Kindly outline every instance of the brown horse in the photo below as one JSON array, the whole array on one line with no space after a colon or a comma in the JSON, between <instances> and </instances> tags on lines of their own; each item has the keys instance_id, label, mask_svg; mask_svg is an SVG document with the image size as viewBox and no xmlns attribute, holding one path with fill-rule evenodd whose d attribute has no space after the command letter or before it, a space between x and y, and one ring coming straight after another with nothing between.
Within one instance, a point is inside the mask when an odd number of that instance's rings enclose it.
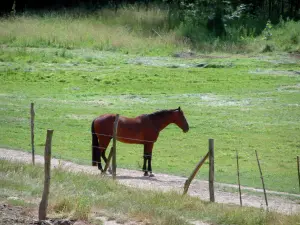
<instances>
[{"instance_id":1,"label":"brown horse","mask_svg":"<svg viewBox=\"0 0 300 225\"><path fill-rule=\"evenodd\" d=\"M185 132L189 131L189 126L183 112L179 107L178 109L164 110L159 111L149 114L143 114L135 118L129 118L121 116L119 118L117 133L117 140L124 143L137 144L144 144L144 161L143 166L144 176L148 176L148 171L150 172L150 176L153 176L151 162L153 145L157 141L160 131L173 122ZM100 116L93 120L91 128L92 136L92 166L98 166L99 170L103 171L101 163L101 155L106 164L107 159L105 155L105 151L112 137L113 131L113 124L115 120L115 114L107 114ZM148 161L148 168L145 167Z\"/></svg>"}]
</instances>

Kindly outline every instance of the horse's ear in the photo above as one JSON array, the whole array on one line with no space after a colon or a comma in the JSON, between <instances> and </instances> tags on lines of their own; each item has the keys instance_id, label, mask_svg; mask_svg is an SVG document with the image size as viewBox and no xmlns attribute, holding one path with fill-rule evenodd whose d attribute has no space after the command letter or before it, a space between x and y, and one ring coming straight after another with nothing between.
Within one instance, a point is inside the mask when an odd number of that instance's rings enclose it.
<instances>
[{"instance_id":1,"label":"horse's ear","mask_svg":"<svg viewBox=\"0 0 300 225\"><path fill-rule=\"evenodd\" d=\"M178 111L181 111L180 105L178 108Z\"/></svg>"}]
</instances>

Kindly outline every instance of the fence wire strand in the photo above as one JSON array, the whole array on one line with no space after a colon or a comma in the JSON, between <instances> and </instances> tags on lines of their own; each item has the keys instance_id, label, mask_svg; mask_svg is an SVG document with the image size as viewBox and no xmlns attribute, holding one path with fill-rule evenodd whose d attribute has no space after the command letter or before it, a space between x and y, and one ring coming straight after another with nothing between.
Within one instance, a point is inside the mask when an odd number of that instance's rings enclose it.
<instances>
[{"instance_id":1,"label":"fence wire strand","mask_svg":"<svg viewBox=\"0 0 300 225\"><path fill-rule=\"evenodd\" d=\"M131 138L120 136L116 136L117 140L119 138L129 140L144 142L154 143L155 141L146 140L142 139ZM111 137L112 139L113 135L102 134L98 133L92 133L90 134L95 134L101 136Z\"/></svg>"}]
</instances>

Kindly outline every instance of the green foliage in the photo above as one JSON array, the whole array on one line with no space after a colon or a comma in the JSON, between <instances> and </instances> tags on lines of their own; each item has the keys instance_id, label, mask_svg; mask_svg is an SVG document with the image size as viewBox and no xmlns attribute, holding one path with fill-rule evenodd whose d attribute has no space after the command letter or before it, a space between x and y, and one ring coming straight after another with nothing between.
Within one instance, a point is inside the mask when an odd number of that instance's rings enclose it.
<instances>
[{"instance_id":1,"label":"green foliage","mask_svg":"<svg viewBox=\"0 0 300 225\"><path fill-rule=\"evenodd\" d=\"M193 1L187 0L182 1L171 1L177 6L176 10L179 12L173 14L179 22L176 24L180 24L179 29L182 35L189 38L194 47L198 47L202 45L203 42L212 43L217 39L219 39L223 42L235 42L235 44L242 43L245 39L254 38L263 33L264 40L269 40L272 34L271 31L272 27L271 22L276 23L279 21L272 18L275 17L280 18L275 9L276 2L271 3L274 8L269 12L269 18L273 17L267 21L266 10L259 2L230 1L216 0L212 1L202 0L197 0ZM297 39L295 34L293 40ZM282 3L282 8L285 4ZM176 11L173 8L172 11Z\"/></svg>"},{"instance_id":2,"label":"green foliage","mask_svg":"<svg viewBox=\"0 0 300 225\"><path fill-rule=\"evenodd\" d=\"M295 52L300 51L300 22L298 22L287 20L286 21L282 20L281 20L280 24L276 26L273 30L273 37L272 42L276 47L278 50L285 51Z\"/></svg>"},{"instance_id":3,"label":"green foliage","mask_svg":"<svg viewBox=\"0 0 300 225\"><path fill-rule=\"evenodd\" d=\"M264 41L265 40L270 40L272 36L272 29L273 27L270 20L268 20L265 28L262 33Z\"/></svg>"}]
</instances>

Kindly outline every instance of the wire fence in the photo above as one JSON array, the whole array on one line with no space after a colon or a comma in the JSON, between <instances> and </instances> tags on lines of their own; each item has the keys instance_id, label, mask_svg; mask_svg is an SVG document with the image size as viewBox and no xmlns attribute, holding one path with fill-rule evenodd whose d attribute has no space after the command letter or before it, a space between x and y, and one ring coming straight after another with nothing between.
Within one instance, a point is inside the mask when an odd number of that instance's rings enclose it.
<instances>
[{"instance_id":1,"label":"wire fence","mask_svg":"<svg viewBox=\"0 0 300 225\"><path fill-rule=\"evenodd\" d=\"M100 162L84 159L82 159L70 157L66 157L64 156L63 158L69 160L71 160L75 162L78 162L82 164L87 164L94 163L98 164ZM147 140L135 138L131 138L119 135L115 138L120 139L134 141L144 143L153 143L156 141L151 140ZM90 134L95 134L99 136L103 136L111 138L113 137L113 135L101 133L93 133L90 131L83 131L78 133L83 134L87 134L92 135ZM30 116L26 117L22 117L17 120L15 120L9 121L13 123L23 124L25 120L26 121L29 121L30 124ZM36 123L36 128L38 125L39 129L40 129L47 127L52 124L40 120ZM78 151L83 152L91 152L91 149L92 147L97 148L102 150L106 150L107 148L100 146L90 146L90 148L88 149L78 149ZM28 109L28 107L24 107L16 107L19 109ZM300 189L300 175L298 175L299 177L299 191ZM6 122L4 120L4 119L1 119L0 121ZM189 169L186 169L186 172L189 172ZM25 110L27 111L23 113L28 113L29 111ZM61 121L57 121L58 124ZM57 157L61 159L62 159L61 157ZM65 131L61 131L62 133ZM142 155L141 153L141 157L142 159ZM173 141L169 142L172 143L172 142Z\"/></svg>"},{"instance_id":2,"label":"wire fence","mask_svg":"<svg viewBox=\"0 0 300 225\"><path fill-rule=\"evenodd\" d=\"M116 136L117 139L122 139L135 141L144 142L153 143L157 141L153 141L142 139L130 138L122 136ZM90 134L95 134L100 136L104 136L112 138L114 136L112 135L103 134L97 133L92 133Z\"/></svg>"}]
</instances>

